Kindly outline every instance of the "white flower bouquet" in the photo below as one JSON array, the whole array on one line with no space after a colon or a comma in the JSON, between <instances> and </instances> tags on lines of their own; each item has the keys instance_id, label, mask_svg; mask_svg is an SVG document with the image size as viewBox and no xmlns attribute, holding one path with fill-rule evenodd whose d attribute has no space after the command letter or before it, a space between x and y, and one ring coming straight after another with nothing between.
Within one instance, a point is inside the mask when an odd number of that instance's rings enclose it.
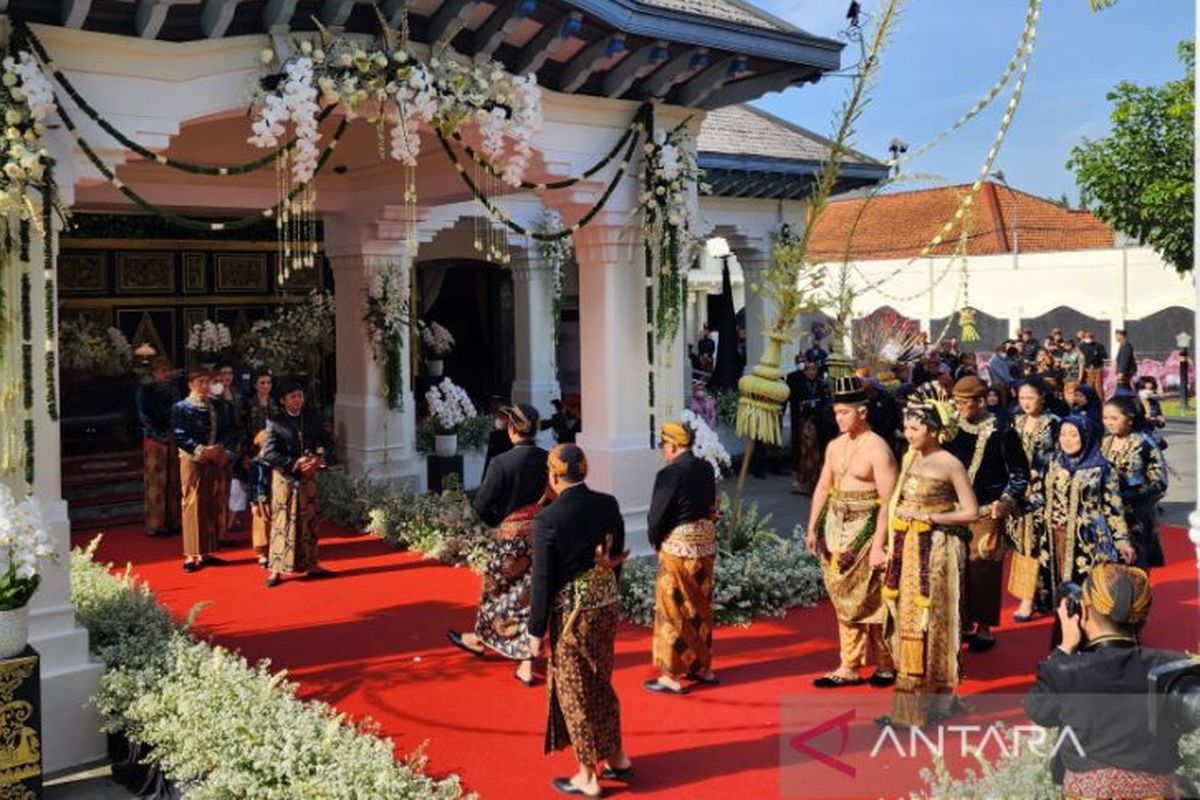
<instances>
[{"instance_id":1,"label":"white flower bouquet","mask_svg":"<svg viewBox=\"0 0 1200 800\"><path fill-rule=\"evenodd\" d=\"M428 321L420 320L418 324L418 331L421 338L421 343L431 358L442 358L453 350L455 343L453 336L446 328L435 321Z\"/></svg>"},{"instance_id":2,"label":"white flower bouquet","mask_svg":"<svg viewBox=\"0 0 1200 800\"><path fill-rule=\"evenodd\" d=\"M0 573L0 610L11 610L23 607L29 602L40 582L40 562L53 553L36 500L31 496L17 502L8 486L0 484Z\"/></svg>"},{"instance_id":3,"label":"white flower bouquet","mask_svg":"<svg viewBox=\"0 0 1200 800\"><path fill-rule=\"evenodd\" d=\"M195 353L205 355L217 355L228 351L232 346L233 342L231 333L227 326L222 323L207 320L193 325L187 343L187 349Z\"/></svg>"},{"instance_id":4,"label":"white flower bouquet","mask_svg":"<svg viewBox=\"0 0 1200 800\"><path fill-rule=\"evenodd\" d=\"M695 456L708 462L714 470L718 481L723 477L724 470L731 469L732 465L731 456L723 446L716 434L705 420L692 410L688 409L682 412L681 421L693 431L693 443L692 450Z\"/></svg>"},{"instance_id":5,"label":"white flower bouquet","mask_svg":"<svg viewBox=\"0 0 1200 800\"><path fill-rule=\"evenodd\" d=\"M452 382L449 378L444 378L441 382L431 387L425 395L431 419L433 419L439 433L443 435L455 434L464 423L477 416L477 411L466 391Z\"/></svg>"}]
</instances>

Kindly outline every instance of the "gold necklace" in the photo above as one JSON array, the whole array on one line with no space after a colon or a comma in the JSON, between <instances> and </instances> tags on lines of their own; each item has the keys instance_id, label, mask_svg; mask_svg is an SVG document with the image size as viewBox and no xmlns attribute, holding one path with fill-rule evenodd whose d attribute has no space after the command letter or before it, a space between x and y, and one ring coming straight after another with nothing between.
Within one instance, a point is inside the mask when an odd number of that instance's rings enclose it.
<instances>
[{"instance_id":1,"label":"gold necklace","mask_svg":"<svg viewBox=\"0 0 1200 800\"><path fill-rule=\"evenodd\" d=\"M843 482L850 468L853 456L855 455L865 439L867 434L863 432L843 459L836 483L836 488L840 491Z\"/></svg>"}]
</instances>

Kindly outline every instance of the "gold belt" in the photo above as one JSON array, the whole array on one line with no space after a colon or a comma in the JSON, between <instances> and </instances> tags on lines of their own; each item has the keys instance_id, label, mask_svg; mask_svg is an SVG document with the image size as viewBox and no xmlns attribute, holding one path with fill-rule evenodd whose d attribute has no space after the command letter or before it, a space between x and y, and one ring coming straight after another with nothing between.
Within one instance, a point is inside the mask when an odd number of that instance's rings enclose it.
<instances>
[{"instance_id":1,"label":"gold belt","mask_svg":"<svg viewBox=\"0 0 1200 800\"><path fill-rule=\"evenodd\" d=\"M683 523L674 527L662 544L661 551L682 558L701 558L715 555L716 549L715 524L710 520L705 519Z\"/></svg>"},{"instance_id":2,"label":"gold belt","mask_svg":"<svg viewBox=\"0 0 1200 800\"><path fill-rule=\"evenodd\" d=\"M840 492L835 490L830 495L827 505L829 510L843 517L854 514L862 514L870 512L880 505L879 497L875 491Z\"/></svg>"}]
</instances>

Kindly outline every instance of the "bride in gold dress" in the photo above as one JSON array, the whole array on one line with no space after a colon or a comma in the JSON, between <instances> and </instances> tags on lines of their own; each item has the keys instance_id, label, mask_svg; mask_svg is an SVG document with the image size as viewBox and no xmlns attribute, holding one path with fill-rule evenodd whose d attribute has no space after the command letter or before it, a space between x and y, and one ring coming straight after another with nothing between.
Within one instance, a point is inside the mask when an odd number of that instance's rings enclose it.
<instances>
[{"instance_id":1,"label":"bride in gold dress","mask_svg":"<svg viewBox=\"0 0 1200 800\"><path fill-rule=\"evenodd\" d=\"M888 611L887 632L897 669L892 715L877 719L880 725L921 726L942 720L951 713L959 677L960 625L960 599L970 532L965 526L977 517L978 505L962 462L941 447L955 432L953 407L929 385L915 395L904 415L904 433L909 445L889 508L891 518L883 594Z\"/></svg>"}]
</instances>

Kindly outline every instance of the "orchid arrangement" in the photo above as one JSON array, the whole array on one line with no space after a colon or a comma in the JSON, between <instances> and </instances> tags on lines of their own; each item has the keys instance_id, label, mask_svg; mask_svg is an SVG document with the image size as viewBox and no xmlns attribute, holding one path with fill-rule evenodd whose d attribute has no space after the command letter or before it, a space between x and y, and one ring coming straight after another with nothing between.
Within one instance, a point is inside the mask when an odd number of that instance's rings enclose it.
<instances>
[{"instance_id":1,"label":"orchid arrangement","mask_svg":"<svg viewBox=\"0 0 1200 800\"><path fill-rule=\"evenodd\" d=\"M444 435L455 434L464 423L477 416L476 408L465 390L455 384L448 378L444 378L441 382L431 387L425 396L431 418L435 422L438 432Z\"/></svg>"},{"instance_id":2,"label":"orchid arrangement","mask_svg":"<svg viewBox=\"0 0 1200 800\"><path fill-rule=\"evenodd\" d=\"M541 96L534 75L513 76L497 62L466 64L449 57L432 57L426 65L404 43L372 49L348 38L333 39L323 32L321 43L300 42L299 51L261 81L255 104L250 142L260 148L279 148L290 124L297 141L292 163L292 177L299 184L309 183L315 173L319 153L321 104L341 106L350 119L364 113L380 132L381 142L390 137L387 155L407 166L415 166L421 150L421 126L434 126L447 137L472 121L481 134L483 154L497 160L509 145L502 176L507 184L519 187L530 162L533 135L542 127ZM262 59L265 65L275 61L274 52L265 50Z\"/></svg>"},{"instance_id":3,"label":"orchid arrangement","mask_svg":"<svg viewBox=\"0 0 1200 800\"><path fill-rule=\"evenodd\" d=\"M732 465L731 457L705 419L688 408L681 413L681 421L693 431L692 451L695 456L707 462L713 467L717 481L721 480L724 470L731 469ZM715 417L715 405L713 411Z\"/></svg>"},{"instance_id":4,"label":"orchid arrangement","mask_svg":"<svg viewBox=\"0 0 1200 800\"><path fill-rule=\"evenodd\" d=\"M390 410L403 409L403 350L404 334L410 323L408 296L407 272L402 265L389 265L372 269L367 279L364 316L368 337L374 358L383 368L384 387L387 405Z\"/></svg>"},{"instance_id":5,"label":"orchid arrangement","mask_svg":"<svg viewBox=\"0 0 1200 800\"><path fill-rule=\"evenodd\" d=\"M703 382L695 381L693 385L693 390L688 402L689 411L702 419L710 427L717 423L718 415L717 403L713 396L705 389Z\"/></svg>"},{"instance_id":6,"label":"orchid arrangement","mask_svg":"<svg viewBox=\"0 0 1200 800\"><path fill-rule=\"evenodd\" d=\"M418 320L417 325L422 344L426 351L431 357L440 359L451 352L456 344L453 336L446 328L435 321Z\"/></svg>"},{"instance_id":7,"label":"orchid arrangement","mask_svg":"<svg viewBox=\"0 0 1200 800\"><path fill-rule=\"evenodd\" d=\"M692 262L700 241L700 229L693 199L697 191L708 188L699 185L703 174L697 164L694 138L683 127L670 131L656 130L651 140L644 145L644 165L640 200L643 213L643 230L647 259L652 262L654 273L657 277L657 300L656 329L660 341L670 340L676 333L682 313L684 296L684 272Z\"/></svg>"},{"instance_id":8,"label":"orchid arrangement","mask_svg":"<svg viewBox=\"0 0 1200 800\"><path fill-rule=\"evenodd\" d=\"M187 350L200 354L220 354L230 349L233 344L232 336L229 329L225 324L206 319L202 322L193 325L187 343Z\"/></svg>"},{"instance_id":9,"label":"orchid arrangement","mask_svg":"<svg viewBox=\"0 0 1200 800\"><path fill-rule=\"evenodd\" d=\"M0 610L11 610L26 606L40 583L41 561L54 554L36 500L31 495L18 502L6 485L0 484L0 571Z\"/></svg>"},{"instance_id":10,"label":"orchid arrangement","mask_svg":"<svg viewBox=\"0 0 1200 800\"><path fill-rule=\"evenodd\" d=\"M0 198L0 213L6 214L19 208L27 218L37 219L37 215L26 196L27 186L41 182L50 163L50 156L42 141L47 118L56 113L57 108L51 84L29 52L21 51L3 59L0 77L4 87L0 92L0 112L4 117L4 135L0 142L0 157L5 180Z\"/></svg>"},{"instance_id":11,"label":"orchid arrangement","mask_svg":"<svg viewBox=\"0 0 1200 800\"><path fill-rule=\"evenodd\" d=\"M128 371L132 364L133 355L130 344L122 332L118 328L104 326L94 320L84 317L63 320L59 327L59 363L63 368L94 371L100 374L113 375Z\"/></svg>"}]
</instances>

